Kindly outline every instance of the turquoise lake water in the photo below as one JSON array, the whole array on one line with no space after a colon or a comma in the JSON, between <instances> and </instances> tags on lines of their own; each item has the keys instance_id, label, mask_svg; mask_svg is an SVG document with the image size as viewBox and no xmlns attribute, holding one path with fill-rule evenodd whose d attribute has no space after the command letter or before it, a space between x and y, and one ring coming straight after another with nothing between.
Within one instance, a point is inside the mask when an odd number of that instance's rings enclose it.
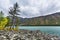
<instances>
[{"instance_id":1,"label":"turquoise lake water","mask_svg":"<svg viewBox=\"0 0 60 40\"><path fill-rule=\"evenodd\" d=\"M38 30L39 30L45 33L50 34L56 35L60 36L60 26L20 26L20 29L33 30L31 31Z\"/></svg>"}]
</instances>

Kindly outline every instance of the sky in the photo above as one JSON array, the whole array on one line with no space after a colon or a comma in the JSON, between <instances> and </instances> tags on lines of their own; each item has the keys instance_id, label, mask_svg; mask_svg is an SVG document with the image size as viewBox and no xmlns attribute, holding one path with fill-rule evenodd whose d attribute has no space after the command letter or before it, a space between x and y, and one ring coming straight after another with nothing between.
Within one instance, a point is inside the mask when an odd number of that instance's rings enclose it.
<instances>
[{"instance_id":1,"label":"sky","mask_svg":"<svg viewBox=\"0 0 60 40\"><path fill-rule=\"evenodd\" d=\"M28 18L35 17L48 15L56 12L60 12L60 0L0 0L0 11L3 11L6 17L7 15L8 17L8 12L10 7L13 7L13 3L14 4L17 2L18 3L20 8L19 7L20 11L21 11L19 16L24 18Z\"/></svg>"}]
</instances>

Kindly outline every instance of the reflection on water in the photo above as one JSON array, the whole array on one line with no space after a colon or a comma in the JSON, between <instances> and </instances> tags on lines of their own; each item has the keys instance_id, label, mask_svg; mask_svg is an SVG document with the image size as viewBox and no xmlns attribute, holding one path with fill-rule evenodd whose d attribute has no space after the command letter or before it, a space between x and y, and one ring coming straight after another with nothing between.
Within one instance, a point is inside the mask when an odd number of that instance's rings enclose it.
<instances>
[{"instance_id":1,"label":"reflection on water","mask_svg":"<svg viewBox=\"0 0 60 40\"><path fill-rule=\"evenodd\" d=\"M41 27L37 26L20 26L20 29L32 30L34 31L35 30L40 30L41 31L49 34L60 35L60 27L58 26L59 27L55 26L56 27L50 26L45 27L47 26L39 26Z\"/></svg>"}]
</instances>

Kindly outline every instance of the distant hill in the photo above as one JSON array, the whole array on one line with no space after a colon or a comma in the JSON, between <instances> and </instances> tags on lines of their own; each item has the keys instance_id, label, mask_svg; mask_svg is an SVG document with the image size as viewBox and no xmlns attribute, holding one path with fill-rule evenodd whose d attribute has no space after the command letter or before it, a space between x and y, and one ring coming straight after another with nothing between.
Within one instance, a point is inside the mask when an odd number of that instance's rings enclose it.
<instances>
[{"instance_id":1,"label":"distant hill","mask_svg":"<svg viewBox=\"0 0 60 40\"><path fill-rule=\"evenodd\" d=\"M60 25L60 12L56 12L58 13L49 14L51 15L42 16L31 18L23 18L17 17L20 19L19 23L20 21L20 25L35 25L33 26L38 25Z\"/></svg>"}]
</instances>

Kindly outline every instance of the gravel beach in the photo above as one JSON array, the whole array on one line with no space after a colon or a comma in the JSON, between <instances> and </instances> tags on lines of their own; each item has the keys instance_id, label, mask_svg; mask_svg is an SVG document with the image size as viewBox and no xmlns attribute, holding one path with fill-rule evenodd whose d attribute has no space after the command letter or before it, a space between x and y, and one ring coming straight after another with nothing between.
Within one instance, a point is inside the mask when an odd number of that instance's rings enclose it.
<instances>
[{"instance_id":1,"label":"gravel beach","mask_svg":"<svg viewBox=\"0 0 60 40\"><path fill-rule=\"evenodd\" d=\"M49 34L44 33L38 30L33 31L20 29L19 31L5 31L1 30L0 33L0 40L60 40L60 37L55 35Z\"/></svg>"}]
</instances>

